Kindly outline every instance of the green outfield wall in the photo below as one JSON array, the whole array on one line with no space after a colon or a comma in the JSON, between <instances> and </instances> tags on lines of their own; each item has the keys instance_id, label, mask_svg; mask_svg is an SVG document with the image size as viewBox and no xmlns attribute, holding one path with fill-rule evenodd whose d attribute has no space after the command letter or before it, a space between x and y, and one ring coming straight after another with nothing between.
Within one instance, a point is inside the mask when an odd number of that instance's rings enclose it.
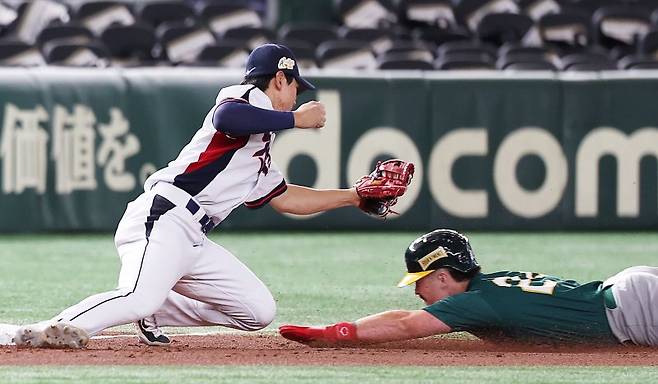
<instances>
[{"instance_id":1,"label":"green outfield wall","mask_svg":"<svg viewBox=\"0 0 658 384\"><path fill-rule=\"evenodd\" d=\"M318 86L318 91L302 95L300 102L315 98L327 105L327 127L316 131L292 130L278 135L271 154L290 182L324 188L347 187L379 159L398 157L415 162L418 169L410 191L395 207L400 214L382 222L349 208L305 218L279 215L269 208L253 211L240 207L221 227L240 229L423 229L446 226L468 229L653 229L658 228L658 74L517 74L490 72L418 74L405 72L381 75L340 73L309 76ZM197 130L220 88L239 81L240 73L215 69L177 68L108 70L49 68L45 69L0 69L0 231L113 230L127 202L139 195L144 178L172 159Z\"/></svg>"}]
</instances>

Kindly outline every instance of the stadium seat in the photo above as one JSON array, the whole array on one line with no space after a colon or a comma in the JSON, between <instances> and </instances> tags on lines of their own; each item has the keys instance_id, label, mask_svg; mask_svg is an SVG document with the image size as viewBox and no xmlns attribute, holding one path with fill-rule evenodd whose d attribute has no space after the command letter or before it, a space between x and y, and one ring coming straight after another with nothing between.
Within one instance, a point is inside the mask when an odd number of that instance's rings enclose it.
<instances>
[{"instance_id":1,"label":"stadium seat","mask_svg":"<svg viewBox=\"0 0 658 384\"><path fill-rule=\"evenodd\" d=\"M658 10L658 0L634 0L632 4L634 7L643 8L650 14L651 14L657 10Z\"/></svg>"},{"instance_id":2,"label":"stadium seat","mask_svg":"<svg viewBox=\"0 0 658 384\"><path fill-rule=\"evenodd\" d=\"M390 25L396 22L397 18L395 14L393 5L387 0L335 0L336 13L345 26L352 28L372 28Z\"/></svg>"},{"instance_id":3,"label":"stadium seat","mask_svg":"<svg viewBox=\"0 0 658 384\"><path fill-rule=\"evenodd\" d=\"M658 31L651 31L645 35L640 39L639 46L639 52L645 55L652 56L658 59Z\"/></svg>"},{"instance_id":4,"label":"stadium seat","mask_svg":"<svg viewBox=\"0 0 658 384\"><path fill-rule=\"evenodd\" d=\"M197 56L195 61L191 64L199 65L227 67L243 69L250 51L244 44L243 41L238 41L225 39L217 42L217 43L204 47Z\"/></svg>"},{"instance_id":5,"label":"stadium seat","mask_svg":"<svg viewBox=\"0 0 658 384\"><path fill-rule=\"evenodd\" d=\"M62 24L70 21L70 10L65 4L52 0L40 1L42 2L27 1L21 2L16 9L15 15L15 19L3 28L3 34L14 39L30 43L35 42L37 37L43 29L52 24ZM14 17L14 14L9 15Z\"/></svg>"},{"instance_id":6,"label":"stadium seat","mask_svg":"<svg viewBox=\"0 0 658 384\"><path fill-rule=\"evenodd\" d=\"M544 15L550 14L559 13L561 9L561 6L558 0L518 0L519 6L522 12L527 15L535 21L540 20Z\"/></svg>"},{"instance_id":7,"label":"stadium seat","mask_svg":"<svg viewBox=\"0 0 658 384\"><path fill-rule=\"evenodd\" d=\"M631 55L623 58L618 61L618 65L619 69L623 69L628 70L628 69L641 70L658 70L658 60L654 57L650 56L638 55Z\"/></svg>"},{"instance_id":8,"label":"stadium seat","mask_svg":"<svg viewBox=\"0 0 658 384\"><path fill-rule=\"evenodd\" d=\"M156 27L166 22L177 22L194 21L195 17L194 11L192 7L180 1L171 0L169 1L150 1L142 4L138 4L136 12L140 20L154 27Z\"/></svg>"},{"instance_id":9,"label":"stadium seat","mask_svg":"<svg viewBox=\"0 0 658 384\"><path fill-rule=\"evenodd\" d=\"M241 40L245 42L247 47L253 50L258 46L267 43L275 42L275 35L273 31L267 28L259 27L238 27L226 30L223 36L223 38L235 40Z\"/></svg>"},{"instance_id":10,"label":"stadium seat","mask_svg":"<svg viewBox=\"0 0 658 384\"><path fill-rule=\"evenodd\" d=\"M598 53L591 52L589 53L569 54L561 58L561 69L565 71L592 71L613 70L617 69L616 62L610 59L606 56Z\"/></svg>"},{"instance_id":11,"label":"stadium seat","mask_svg":"<svg viewBox=\"0 0 658 384\"><path fill-rule=\"evenodd\" d=\"M419 41L396 40L388 50L383 53L387 55L403 54L411 57L415 60L420 60L432 63L435 57L433 46L425 42Z\"/></svg>"},{"instance_id":12,"label":"stadium seat","mask_svg":"<svg viewBox=\"0 0 658 384\"><path fill-rule=\"evenodd\" d=\"M442 57L448 55L462 54L485 55L488 57L489 61L493 62L497 57L497 51L495 46L478 41L458 41L446 43L438 47L437 52L437 57Z\"/></svg>"},{"instance_id":13,"label":"stadium seat","mask_svg":"<svg viewBox=\"0 0 658 384\"><path fill-rule=\"evenodd\" d=\"M627 6L606 6L598 9L592 17L592 22L596 41L602 46L608 49L619 47L624 47L631 48L636 46L637 41L651 29L651 22L650 17L645 10Z\"/></svg>"},{"instance_id":14,"label":"stadium seat","mask_svg":"<svg viewBox=\"0 0 658 384\"><path fill-rule=\"evenodd\" d=\"M517 3L512 0L456 0L456 4L454 11L458 22L467 27L471 32L475 32L480 21L487 15L491 13L519 13L519 9Z\"/></svg>"},{"instance_id":15,"label":"stadium seat","mask_svg":"<svg viewBox=\"0 0 658 384\"><path fill-rule=\"evenodd\" d=\"M398 5L405 18L405 22L412 26L423 25L435 26L444 29L449 29L454 28L457 24L450 0L402 0Z\"/></svg>"},{"instance_id":16,"label":"stadium seat","mask_svg":"<svg viewBox=\"0 0 658 384\"><path fill-rule=\"evenodd\" d=\"M108 51L101 44L93 42L75 44L74 43L50 44L44 53L49 64L79 67L103 67L107 66L109 57Z\"/></svg>"},{"instance_id":17,"label":"stadium seat","mask_svg":"<svg viewBox=\"0 0 658 384\"><path fill-rule=\"evenodd\" d=\"M87 28L81 25L75 24L68 24L64 25L56 25L47 27L41 31L37 38L37 43L41 46L50 41L58 39L71 39L80 42L86 42L91 41L94 37L93 33Z\"/></svg>"},{"instance_id":18,"label":"stadium seat","mask_svg":"<svg viewBox=\"0 0 658 384\"><path fill-rule=\"evenodd\" d=\"M520 65L524 65L523 63L530 63L529 66L533 66L532 63L545 62L549 63L553 67L557 69L559 61L559 55L548 47L532 47L516 45L503 45L498 51L498 58L497 67L505 67L511 64L521 63ZM537 69L543 68L544 64L536 64Z\"/></svg>"},{"instance_id":19,"label":"stadium seat","mask_svg":"<svg viewBox=\"0 0 658 384\"><path fill-rule=\"evenodd\" d=\"M358 41L334 40L322 43L317 49L316 54L317 60L321 67L326 68L366 69L373 69L377 67L377 62L373 51L369 43Z\"/></svg>"},{"instance_id":20,"label":"stadium seat","mask_svg":"<svg viewBox=\"0 0 658 384\"><path fill-rule=\"evenodd\" d=\"M115 25L110 26L104 30L101 36L101 40L107 48L114 64L125 65L144 65L153 64L155 60L153 54L153 50L156 43L156 38L153 30L149 26L136 24L131 26Z\"/></svg>"},{"instance_id":21,"label":"stadium seat","mask_svg":"<svg viewBox=\"0 0 658 384\"><path fill-rule=\"evenodd\" d=\"M135 23L135 18L132 13L129 4L119 1L91 1L83 2L78 8L76 14L77 21L93 31L95 35L99 36L107 27L113 24L130 25Z\"/></svg>"},{"instance_id":22,"label":"stadium seat","mask_svg":"<svg viewBox=\"0 0 658 384\"><path fill-rule=\"evenodd\" d=\"M335 26L327 24L320 24L316 23L312 24L308 23L289 23L282 26L279 30L279 38L282 40L298 40L306 42L312 46L317 47L323 42L338 39L338 34Z\"/></svg>"},{"instance_id":23,"label":"stadium seat","mask_svg":"<svg viewBox=\"0 0 658 384\"><path fill-rule=\"evenodd\" d=\"M415 52L395 52L391 53L386 53L378 57L377 65L378 69L385 70L433 70L434 68L433 64L424 57L419 55Z\"/></svg>"},{"instance_id":24,"label":"stadium seat","mask_svg":"<svg viewBox=\"0 0 658 384\"><path fill-rule=\"evenodd\" d=\"M4 39L0 41L0 66L22 66L26 67L46 65L46 62L38 48L28 43L13 39Z\"/></svg>"},{"instance_id":25,"label":"stadium seat","mask_svg":"<svg viewBox=\"0 0 658 384\"><path fill-rule=\"evenodd\" d=\"M205 21L211 30L217 34L222 34L229 29L241 27L254 27L259 28L263 26L262 20L257 12L245 6L237 5L209 3L202 8L199 14L201 20Z\"/></svg>"},{"instance_id":26,"label":"stadium seat","mask_svg":"<svg viewBox=\"0 0 658 384\"><path fill-rule=\"evenodd\" d=\"M490 13L482 18L476 29L476 34L481 41L491 43L499 46L505 43L509 43L520 42L524 40L534 23L528 16L519 14L507 13Z\"/></svg>"},{"instance_id":27,"label":"stadium seat","mask_svg":"<svg viewBox=\"0 0 658 384\"><path fill-rule=\"evenodd\" d=\"M538 25L539 33L542 40L545 44L552 45L558 47L563 47L586 46L592 42L591 33L590 22L588 17L582 13L572 12L566 13L548 14L539 19Z\"/></svg>"},{"instance_id":28,"label":"stadium seat","mask_svg":"<svg viewBox=\"0 0 658 384\"><path fill-rule=\"evenodd\" d=\"M217 43L215 37L210 30L201 26L193 26L177 23L173 24L165 23L156 30L156 34L159 36L161 53L156 56L162 59L166 59L175 64L189 62L194 62L204 47Z\"/></svg>"},{"instance_id":29,"label":"stadium seat","mask_svg":"<svg viewBox=\"0 0 658 384\"><path fill-rule=\"evenodd\" d=\"M484 70L495 69L495 65L490 56L484 53L449 53L438 57L435 63L435 68L442 70Z\"/></svg>"},{"instance_id":30,"label":"stadium seat","mask_svg":"<svg viewBox=\"0 0 658 384\"><path fill-rule=\"evenodd\" d=\"M569 0L567 1L562 1L561 6L561 12L572 13L577 13L587 17L590 21L595 11L602 7L609 6L618 6L626 0Z\"/></svg>"},{"instance_id":31,"label":"stadium seat","mask_svg":"<svg viewBox=\"0 0 658 384\"><path fill-rule=\"evenodd\" d=\"M463 41L470 39L470 35L464 28L446 29L435 27L422 27L420 28L416 28L414 32L414 37L433 44L437 46L450 42Z\"/></svg>"},{"instance_id":32,"label":"stadium seat","mask_svg":"<svg viewBox=\"0 0 658 384\"><path fill-rule=\"evenodd\" d=\"M557 67L553 64L549 62L545 61L512 61L504 63L501 67L500 65L497 69L506 70L511 70L534 71L558 71Z\"/></svg>"},{"instance_id":33,"label":"stadium seat","mask_svg":"<svg viewBox=\"0 0 658 384\"><path fill-rule=\"evenodd\" d=\"M395 34L391 29L375 28L353 28L343 27L338 32L340 37L346 40L355 41L363 41L369 43L376 54L383 53L391 47L395 38Z\"/></svg>"}]
</instances>

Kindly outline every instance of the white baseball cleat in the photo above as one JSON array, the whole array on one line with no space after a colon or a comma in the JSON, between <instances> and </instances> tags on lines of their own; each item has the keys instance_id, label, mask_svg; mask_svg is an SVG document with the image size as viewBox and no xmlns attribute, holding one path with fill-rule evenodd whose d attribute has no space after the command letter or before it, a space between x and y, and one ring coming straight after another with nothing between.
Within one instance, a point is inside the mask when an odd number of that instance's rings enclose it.
<instances>
[{"instance_id":1,"label":"white baseball cleat","mask_svg":"<svg viewBox=\"0 0 658 384\"><path fill-rule=\"evenodd\" d=\"M14 338L15 344L19 347L50 348L82 348L86 346L89 341L89 337L86 331L71 325L58 322L48 325L35 324L23 326L18 329Z\"/></svg>"}]
</instances>

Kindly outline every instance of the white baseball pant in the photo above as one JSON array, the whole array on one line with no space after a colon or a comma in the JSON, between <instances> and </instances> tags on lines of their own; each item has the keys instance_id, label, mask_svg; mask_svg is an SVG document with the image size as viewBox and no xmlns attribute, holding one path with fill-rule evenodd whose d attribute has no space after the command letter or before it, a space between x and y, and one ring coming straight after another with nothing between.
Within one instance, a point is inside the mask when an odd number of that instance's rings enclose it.
<instances>
[{"instance_id":1,"label":"white baseball pant","mask_svg":"<svg viewBox=\"0 0 658 384\"><path fill-rule=\"evenodd\" d=\"M276 305L271 293L255 274L226 249L208 239L203 232L200 220L207 219L203 210L188 194L170 184L161 182L129 204L118 226L115 236L115 243L122 264L117 289L94 295L65 310L53 319L77 326L92 335L110 327L129 323L154 315L158 326L197 326L218 325L244 330L258 330L269 325L275 316Z\"/></svg>"}]
</instances>

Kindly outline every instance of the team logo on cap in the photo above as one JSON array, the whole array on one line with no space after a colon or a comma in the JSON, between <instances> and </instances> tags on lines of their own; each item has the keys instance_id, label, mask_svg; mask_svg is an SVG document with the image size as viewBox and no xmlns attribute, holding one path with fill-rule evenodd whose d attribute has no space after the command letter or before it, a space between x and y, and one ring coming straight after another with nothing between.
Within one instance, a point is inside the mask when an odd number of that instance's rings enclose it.
<instances>
[{"instance_id":1,"label":"team logo on cap","mask_svg":"<svg viewBox=\"0 0 658 384\"><path fill-rule=\"evenodd\" d=\"M438 247L437 249L431 252L417 261L424 271L435 261L441 258L448 257L447 253L443 247Z\"/></svg>"},{"instance_id":2,"label":"team logo on cap","mask_svg":"<svg viewBox=\"0 0 658 384\"><path fill-rule=\"evenodd\" d=\"M289 70L293 70L295 65L295 60L285 57L283 57L279 60L278 65L278 69L283 70L285 69Z\"/></svg>"}]
</instances>

